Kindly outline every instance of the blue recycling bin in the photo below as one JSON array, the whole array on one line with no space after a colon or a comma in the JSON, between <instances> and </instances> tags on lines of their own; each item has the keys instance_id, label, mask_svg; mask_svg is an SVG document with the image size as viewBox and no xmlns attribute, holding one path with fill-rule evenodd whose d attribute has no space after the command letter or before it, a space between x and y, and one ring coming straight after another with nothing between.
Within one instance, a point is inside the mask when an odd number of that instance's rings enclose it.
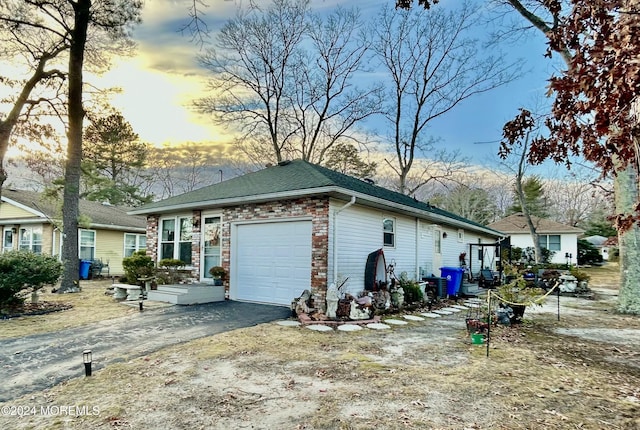
<instances>
[{"instance_id":1,"label":"blue recycling bin","mask_svg":"<svg viewBox=\"0 0 640 430\"><path fill-rule=\"evenodd\" d=\"M89 279L89 275L90 269L92 262L89 260L80 260L79 265L79 278L83 280Z\"/></svg>"},{"instance_id":2,"label":"blue recycling bin","mask_svg":"<svg viewBox=\"0 0 640 430\"><path fill-rule=\"evenodd\" d=\"M459 267L440 267L441 277L448 279L447 280L447 296L457 296L461 286L463 277L464 269Z\"/></svg>"}]
</instances>

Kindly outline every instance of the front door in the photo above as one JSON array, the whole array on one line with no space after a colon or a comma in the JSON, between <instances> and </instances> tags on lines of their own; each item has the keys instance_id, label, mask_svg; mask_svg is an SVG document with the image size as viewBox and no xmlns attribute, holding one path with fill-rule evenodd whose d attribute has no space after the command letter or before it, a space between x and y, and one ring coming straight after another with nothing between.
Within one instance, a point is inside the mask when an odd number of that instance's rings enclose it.
<instances>
[{"instance_id":1,"label":"front door","mask_svg":"<svg viewBox=\"0 0 640 430\"><path fill-rule=\"evenodd\" d=\"M203 221L202 238L202 252L203 264L201 264L201 280L211 279L212 275L209 273L209 269L212 267L221 265L221 224L219 216L205 216Z\"/></svg>"},{"instance_id":2,"label":"front door","mask_svg":"<svg viewBox=\"0 0 640 430\"><path fill-rule=\"evenodd\" d=\"M434 246L433 259L433 272L436 276L440 276L440 269L442 266L442 231L438 228L434 228L433 233Z\"/></svg>"}]
</instances>

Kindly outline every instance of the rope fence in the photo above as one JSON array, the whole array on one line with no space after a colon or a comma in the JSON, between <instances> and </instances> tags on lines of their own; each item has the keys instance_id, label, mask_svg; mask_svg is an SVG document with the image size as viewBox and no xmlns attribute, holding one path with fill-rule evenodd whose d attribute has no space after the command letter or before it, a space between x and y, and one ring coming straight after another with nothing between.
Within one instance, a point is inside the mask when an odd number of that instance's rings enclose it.
<instances>
[{"instance_id":1,"label":"rope fence","mask_svg":"<svg viewBox=\"0 0 640 430\"><path fill-rule=\"evenodd\" d=\"M525 303L512 302L503 298L499 295L491 290L488 290L487 299L487 313L488 311L487 320L488 326L486 340L486 356L489 357L492 318L491 315L491 301L493 296L502 302L512 306L524 306L540 304L544 300L555 290L559 291L557 295L558 299L558 322L560 319L560 298L559 289L560 281L557 281L554 286L543 295L535 299Z\"/></svg>"}]
</instances>

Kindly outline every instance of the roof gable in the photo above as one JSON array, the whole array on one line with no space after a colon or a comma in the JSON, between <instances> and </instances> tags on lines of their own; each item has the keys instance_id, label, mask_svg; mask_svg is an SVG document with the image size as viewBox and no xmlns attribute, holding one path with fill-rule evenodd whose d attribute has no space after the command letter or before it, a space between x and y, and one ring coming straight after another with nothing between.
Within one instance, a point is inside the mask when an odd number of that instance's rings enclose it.
<instances>
[{"instance_id":1,"label":"roof gable","mask_svg":"<svg viewBox=\"0 0 640 430\"><path fill-rule=\"evenodd\" d=\"M484 226L411 197L303 160L293 160L250 173L173 197L145 205L130 212L140 214L163 213L173 211L191 209L209 205L224 204L228 205L242 203L267 196L272 199L324 194L339 192L349 195L354 193L385 204L409 208L460 223L464 223L498 236L503 235L498 231L494 231Z\"/></svg>"},{"instance_id":2,"label":"roof gable","mask_svg":"<svg viewBox=\"0 0 640 430\"><path fill-rule=\"evenodd\" d=\"M521 213L516 213L493 223L488 225L488 227L510 234L531 234L525 216ZM584 230L563 224L557 222L549 219L537 217L532 215L531 218L538 234L548 234L552 233L559 234L571 234L569 233L579 234L584 232Z\"/></svg>"}]
</instances>

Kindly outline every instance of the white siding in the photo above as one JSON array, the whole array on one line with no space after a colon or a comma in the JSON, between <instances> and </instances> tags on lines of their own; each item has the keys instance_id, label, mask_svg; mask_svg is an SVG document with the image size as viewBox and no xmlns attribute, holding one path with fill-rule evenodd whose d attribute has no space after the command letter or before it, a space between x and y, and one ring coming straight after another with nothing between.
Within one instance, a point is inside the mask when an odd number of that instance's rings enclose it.
<instances>
[{"instance_id":1,"label":"white siding","mask_svg":"<svg viewBox=\"0 0 640 430\"><path fill-rule=\"evenodd\" d=\"M552 263L563 264L567 262L565 257L566 253L570 253L572 256L572 263L576 265L577 259L577 235L573 233L569 234L560 234L561 238L561 250L555 252L551 260ZM511 234L511 245L514 247L518 247L524 249L528 247L533 247L533 241L530 234ZM540 233L547 235L547 234L551 235L555 233Z\"/></svg>"},{"instance_id":2,"label":"white siding","mask_svg":"<svg viewBox=\"0 0 640 430\"><path fill-rule=\"evenodd\" d=\"M382 224L383 216L381 212L359 207L355 205L344 210L337 215L335 232L334 247L337 242L337 278L339 282L349 277L344 290L356 294L364 289L364 272L368 254L383 247ZM385 257L388 265L391 258L385 251ZM336 207L332 206L331 213L335 213ZM332 275L333 275L333 267L329 267Z\"/></svg>"},{"instance_id":3,"label":"white siding","mask_svg":"<svg viewBox=\"0 0 640 430\"><path fill-rule=\"evenodd\" d=\"M458 240L458 229L445 226L438 226L425 220L361 206L357 204L344 208L346 201L332 200L330 208L329 259L329 285L334 279L334 260L333 247L337 244L337 258L338 282L349 277L344 290L356 295L364 289L364 273L367 256L382 247L387 265L396 260L395 274L399 277L405 271L410 279L417 279L420 275L420 270L428 276L432 273L440 277L440 267L459 267L459 255L463 252L469 253L469 243L477 243L479 238L484 243L495 243L495 238L464 230L462 241ZM383 221L385 217L395 218L395 247L383 247ZM433 263L434 249L434 230L447 234L447 238L442 239L442 262L435 267ZM473 263L475 269L480 267L477 259ZM335 217L336 211L342 209Z\"/></svg>"}]
</instances>

